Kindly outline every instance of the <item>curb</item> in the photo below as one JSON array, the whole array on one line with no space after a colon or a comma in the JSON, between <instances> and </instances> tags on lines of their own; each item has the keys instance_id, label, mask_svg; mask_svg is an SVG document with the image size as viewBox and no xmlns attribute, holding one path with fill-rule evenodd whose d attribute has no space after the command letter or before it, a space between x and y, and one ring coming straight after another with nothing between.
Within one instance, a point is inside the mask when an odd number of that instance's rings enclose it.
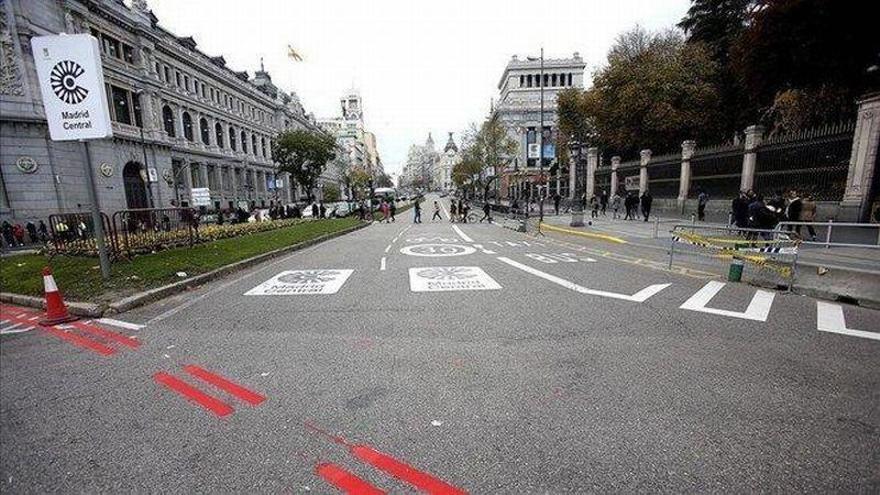
<instances>
[{"instance_id":1,"label":"curb","mask_svg":"<svg viewBox=\"0 0 880 495\"><path fill-rule=\"evenodd\" d=\"M331 233L242 260L219 268L212 271L132 295L105 305L83 302L66 302L71 313L81 316L86 316L96 318L106 315L120 313L172 295L203 284L221 277L227 274L247 268L273 258L309 247L334 238L342 236L369 226L373 222L364 222L347 229ZM42 309L45 304L42 298L10 293L0 293L0 301Z\"/></svg>"},{"instance_id":2,"label":"curb","mask_svg":"<svg viewBox=\"0 0 880 495\"><path fill-rule=\"evenodd\" d=\"M628 244L628 241L620 238L604 234L592 233L578 231L555 226L543 222L539 225L543 228L551 231L555 231L571 235L574 235L588 238L597 239L619 244Z\"/></svg>"}]
</instances>

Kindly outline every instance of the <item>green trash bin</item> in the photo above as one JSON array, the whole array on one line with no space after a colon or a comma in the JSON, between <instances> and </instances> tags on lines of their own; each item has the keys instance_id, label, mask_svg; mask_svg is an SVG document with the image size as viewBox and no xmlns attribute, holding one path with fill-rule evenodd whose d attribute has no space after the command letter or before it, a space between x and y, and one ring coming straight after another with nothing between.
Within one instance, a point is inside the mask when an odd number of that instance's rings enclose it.
<instances>
[{"instance_id":1,"label":"green trash bin","mask_svg":"<svg viewBox=\"0 0 880 495\"><path fill-rule=\"evenodd\" d=\"M729 268L728 279L731 282L739 282L741 281L744 265L743 261L739 259L733 259L731 263Z\"/></svg>"}]
</instances>

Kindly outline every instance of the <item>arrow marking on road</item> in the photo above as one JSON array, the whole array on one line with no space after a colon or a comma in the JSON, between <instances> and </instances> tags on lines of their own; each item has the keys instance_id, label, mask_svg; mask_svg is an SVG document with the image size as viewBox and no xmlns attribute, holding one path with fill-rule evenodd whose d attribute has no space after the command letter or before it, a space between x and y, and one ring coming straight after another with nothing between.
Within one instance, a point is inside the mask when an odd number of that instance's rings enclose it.
<instances>
[{"instance_id":1,"label":"arrow marking on road","mask_svg":"<svg viewBox=\"0 0 880 495\"><path fill-rule=\"evenodd\" d=\"M520 263L505 257L498 257L497 259L509 265L574 291L584 294L610 298L634 302L643 302L672 284L657 284L651 285L643 289L632 295L623 294L612 292L590 289L579 285L561 278Z\"/></svg>"},{"instance_id":2,"label":"arrow marking on road","mask_svg":"<svg viewBox=\"0 0 880 495\"><path fill-rule=\"evenodd\" d=\"M817 330L821 331L865 338L876 340L880 340L880 333L852 329L846 328L845 318L842 306L835 304L825 302L817 301Z\"/></svg>"},{"instance_id":3,"label":"arrow marking on road","mask_svg":"<svg viewBox=\"0 0 880 495\"><path fill-rule=\"evenodd\" d=\"M711 300L726 284L718 281L710 281L683 304L679 307L682 309L737 318L766 322L768 316L775 296L772 292L761 290L757 290L747 308L744 312L732 311L705 307Z\"/></svg>"},{"instance_id":4,"label":"arrow marking on road","mask_svg":"<svg viewBox=\"0 0 880 495\"><path fill-rule=\"evenodd\" d=\"M381 271L385 271L386 269L386 257L382 257L380 263L380 269Z\"/></svg>"}]
</instances>

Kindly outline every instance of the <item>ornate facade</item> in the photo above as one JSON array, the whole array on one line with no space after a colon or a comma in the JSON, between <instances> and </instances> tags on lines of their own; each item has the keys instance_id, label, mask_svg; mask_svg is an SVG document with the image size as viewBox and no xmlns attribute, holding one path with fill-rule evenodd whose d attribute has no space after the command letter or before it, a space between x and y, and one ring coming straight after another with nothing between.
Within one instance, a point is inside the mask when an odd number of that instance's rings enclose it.
<instances>
[{"instance_id":1,"label":"ornate facade","mask_svg":"<svg viewBox=\"0 0 880 495\"><path fill-rule=\"evenodd\" d=\"M280 92L262 66L253 76L229 68L222 56L203 54L192 37L179 37L161 27L144 0L133 1L130 8L118 0L0 0L0 128L3 137L0 152L0 216L17 220L44 218L50 213L84 211L88 206L82 143L50 141L30 47L31 37L63 33L91 33L100 43L114 138L92 141L91 150L101 209L108 212L129 208L189 205L191 188L209 187L212 208L230 208L246 202L251 207L294 201L295 192L286 174L279 174L271 158L271 140L280 130L296 128L319 129L313 117L306 114L296 94Z\"/></svg>"}]
</instances>

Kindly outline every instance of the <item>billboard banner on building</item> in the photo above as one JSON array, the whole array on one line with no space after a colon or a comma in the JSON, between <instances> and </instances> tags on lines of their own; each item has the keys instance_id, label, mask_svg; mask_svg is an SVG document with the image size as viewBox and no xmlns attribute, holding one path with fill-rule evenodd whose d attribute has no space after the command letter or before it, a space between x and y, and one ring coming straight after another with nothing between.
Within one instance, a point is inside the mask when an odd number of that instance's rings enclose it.
<instances>
[{"instance_id":1,"label":"billboard banner on building","mask_svg":"<svg viewBox=\"0 0 880 495\"><path fill-rule=\"evenodd\" d=\"M191 188L191 198L193 206L199 207L200 206L211 206L211 201L210 192L209 188Z\"/></svg>"},{"instance_id":2,"label":"billboard banner on building","mask_svg":"<svg viewBox=\"0 0 880 495\"><path fill-rule=\"evenodd\" d=\"M105 88L98 40L88 34L40 36L32 38L31 42L38 80L51 139L58 141L108 138L112 136L112 128Z\"/></svg>"},{"instance_id":3,"label":"billboard banner on building","mask_svg":"<svg viewBox=\"0 0 880 495\"><path fill-rule=\"evenodd\" d=\"M531 159L535 159L539 158L540 148L539 144L535 143L529 143L528 146L528 158Z\"/></svg>"}]
</instances>

